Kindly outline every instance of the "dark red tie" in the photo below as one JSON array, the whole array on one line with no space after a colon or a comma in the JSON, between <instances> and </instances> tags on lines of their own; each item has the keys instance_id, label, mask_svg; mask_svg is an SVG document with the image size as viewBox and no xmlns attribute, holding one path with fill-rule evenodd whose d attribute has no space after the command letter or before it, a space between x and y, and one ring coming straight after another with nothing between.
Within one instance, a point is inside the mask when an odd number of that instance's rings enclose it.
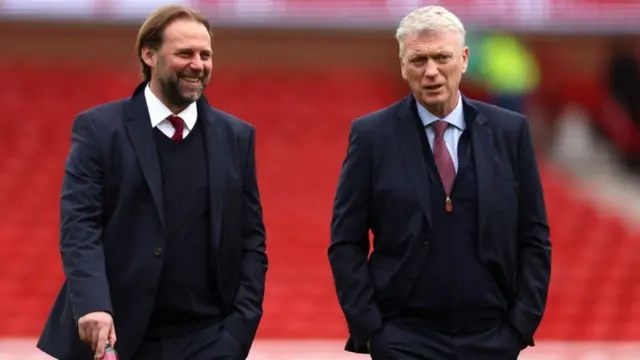
<instances>
[{"instance_id":1,"label":"dark red tie","mask_svg":"<svg viewBox=\"0 0 640 360\"><path fill-rule=\"evenodd\" d=\"M444 121L439 120L432 123L435 131L435 138L433 150L436 165L444 187L447 197L449 197L454 181L456 175L453 161L445 142L444 137L444 133L449 124Z\"/></svg>"},{"instance_id":2,"label":"dark red tie","mask_svg":"<svg viewBox=\"0 0 640 360\"><path fill-rule=\"evenodd\" d=\"M179 141L183 140L183 137L184 123L183 119L177 116L173 115L172 115L167 118L167 119L173 126L175 130L175 132L173 136L172 135L172 140Z\"/></svg>"}]
</instances>

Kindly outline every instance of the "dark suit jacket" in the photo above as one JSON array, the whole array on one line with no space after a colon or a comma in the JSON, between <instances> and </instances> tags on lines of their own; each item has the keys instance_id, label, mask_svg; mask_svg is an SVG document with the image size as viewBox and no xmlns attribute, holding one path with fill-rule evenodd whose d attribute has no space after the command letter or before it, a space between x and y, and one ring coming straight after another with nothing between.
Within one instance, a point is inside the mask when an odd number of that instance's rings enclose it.
<instances>
[{"instance_id":1,"label":"dark suit jacket","mask_svg":"<svg viewBox=\"0 0 640 360\"><path fill-rule=\"evenodd\" d=\"M343 164L334 204L329 255L339 301L347 320L350 336L345 350L366 353L368 339L382 326L384 319L400 308L418 279L429 248L428 227L432 226L429 184L419 131L415 124L419 121L413 96L409 97L384 109L355 120L351 127L347 154ZM533 346L533 336L544 312L550 278L551 246L542 189L527 120L522 115L463 97L463 107L476 165L479 208L479 255L510 302L510 322L528 344ZM373 246L374 250L368 258L370 248L369 231L374 235ZM419 209L411 212L406 209Z\"/></svg>"},{"instance_id":2,"label":"dark suit jacket","mask_svg":"<svg viewBox=\"0 0 640 360\"><path fill-rule=\"evenodd\" d=\"M77 319L90 312L105 311L113 315L118 340L116 346L122 360L129 360L141 342L153 305L161 267L164 241L164 212L159 160L143 91L147 83L142 83L130 98L102 105L79 114L73 124L71 147L66 163L61 196L60 250L66 279L57 298L38 343L41 350L61 360L92 359L91 349L80 341L77 328ZM212 233L212 261L217 273L217 286L222 297L225 328L249 350L261 318L267 263L265 232L256 176L254 127L210 106L203 97L198 102L198 119L203 125L208 163Z\"/></svg>"}]
</instances>

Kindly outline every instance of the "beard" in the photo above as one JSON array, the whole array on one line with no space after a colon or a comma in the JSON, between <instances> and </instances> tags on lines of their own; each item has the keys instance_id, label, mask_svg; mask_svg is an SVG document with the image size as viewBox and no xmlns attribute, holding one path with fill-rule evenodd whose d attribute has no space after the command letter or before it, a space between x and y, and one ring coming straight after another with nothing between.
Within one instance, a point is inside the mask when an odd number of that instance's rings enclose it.
<instances>
[{"instance_id":1,"label":"beard","mask_svg":"<svg viewBox=\"0 0 640 360\"><path fill-rule=\"evenodd\" d=\"M201 96L208 82L208 74L204 73L200 74L194 74L183 73L179 74L172 74L159 79L159 83L163 97L172 107L181 108L185 108L193 102L198 100ZM195 92L187 93L186 91L182 91L180 85L180 77L196 77L201 79L201 88Z\"/></svg>"}]
</instances>

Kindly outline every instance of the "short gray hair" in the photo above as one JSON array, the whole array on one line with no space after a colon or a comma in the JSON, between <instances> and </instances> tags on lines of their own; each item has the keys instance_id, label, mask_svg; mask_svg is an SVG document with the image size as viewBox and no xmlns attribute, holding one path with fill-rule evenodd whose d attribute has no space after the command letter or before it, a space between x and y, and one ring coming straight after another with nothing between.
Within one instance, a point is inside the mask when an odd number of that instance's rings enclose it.
<instances>
[{"instance_id":1,"label":"short gray hair","mask_svg":"<svg viewBox=\"0 0 640 360\"><path fill-rule=\"evenodd\" d=\"M460 35L463 47L465 43L466 32L463 24L457 16L442 6L430 5L414 10L403 18L398 27L396 32L396 36L400 49L400 57L404 52L404 38L408 35L424 32L441 31L453 31Z\"/></svg>"}]
</instances>

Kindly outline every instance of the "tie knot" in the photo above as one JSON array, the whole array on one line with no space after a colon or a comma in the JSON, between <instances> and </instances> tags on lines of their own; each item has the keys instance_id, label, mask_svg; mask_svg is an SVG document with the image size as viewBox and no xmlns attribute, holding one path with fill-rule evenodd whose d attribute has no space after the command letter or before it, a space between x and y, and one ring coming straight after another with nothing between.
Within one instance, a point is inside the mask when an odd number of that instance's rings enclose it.
<instances>
[{"instance_id":1,"label":"tie knot","mask_svg":"<svg viewBox=\"0 0 640 360\"><path fill-rule=\"evenodd\" d=\"M175 128L180 127L178 126L183 126L183 122L184 123L183 119L178 116L174 115L170 115L167 119L174 127Z\"/></svg>"},{"instance_id":2,"label":"tie knot","mask_svg":"<svg viewBox=\"0 0 640 360\"><path fill-rule=\"evenodd\" d=\"M178 140L178 141L183 139L184 123L183 119L175 115L171 115L166 119L172 124L173 128L174 126L175 132L172 138L174 140Z\"/></svg>"},{"instance_id":3,"label":"tie knot","mask_svg":"<svg viewBox=\"0 0 640 360\"><path fill-rule=\"evenodd\" d=\"M436 137L441 138L439 137L443 137L444 133L447 128L449 124L446 121L438 120L434 122L433 125L435 132Z\"/></svg>"}]
</instances>

